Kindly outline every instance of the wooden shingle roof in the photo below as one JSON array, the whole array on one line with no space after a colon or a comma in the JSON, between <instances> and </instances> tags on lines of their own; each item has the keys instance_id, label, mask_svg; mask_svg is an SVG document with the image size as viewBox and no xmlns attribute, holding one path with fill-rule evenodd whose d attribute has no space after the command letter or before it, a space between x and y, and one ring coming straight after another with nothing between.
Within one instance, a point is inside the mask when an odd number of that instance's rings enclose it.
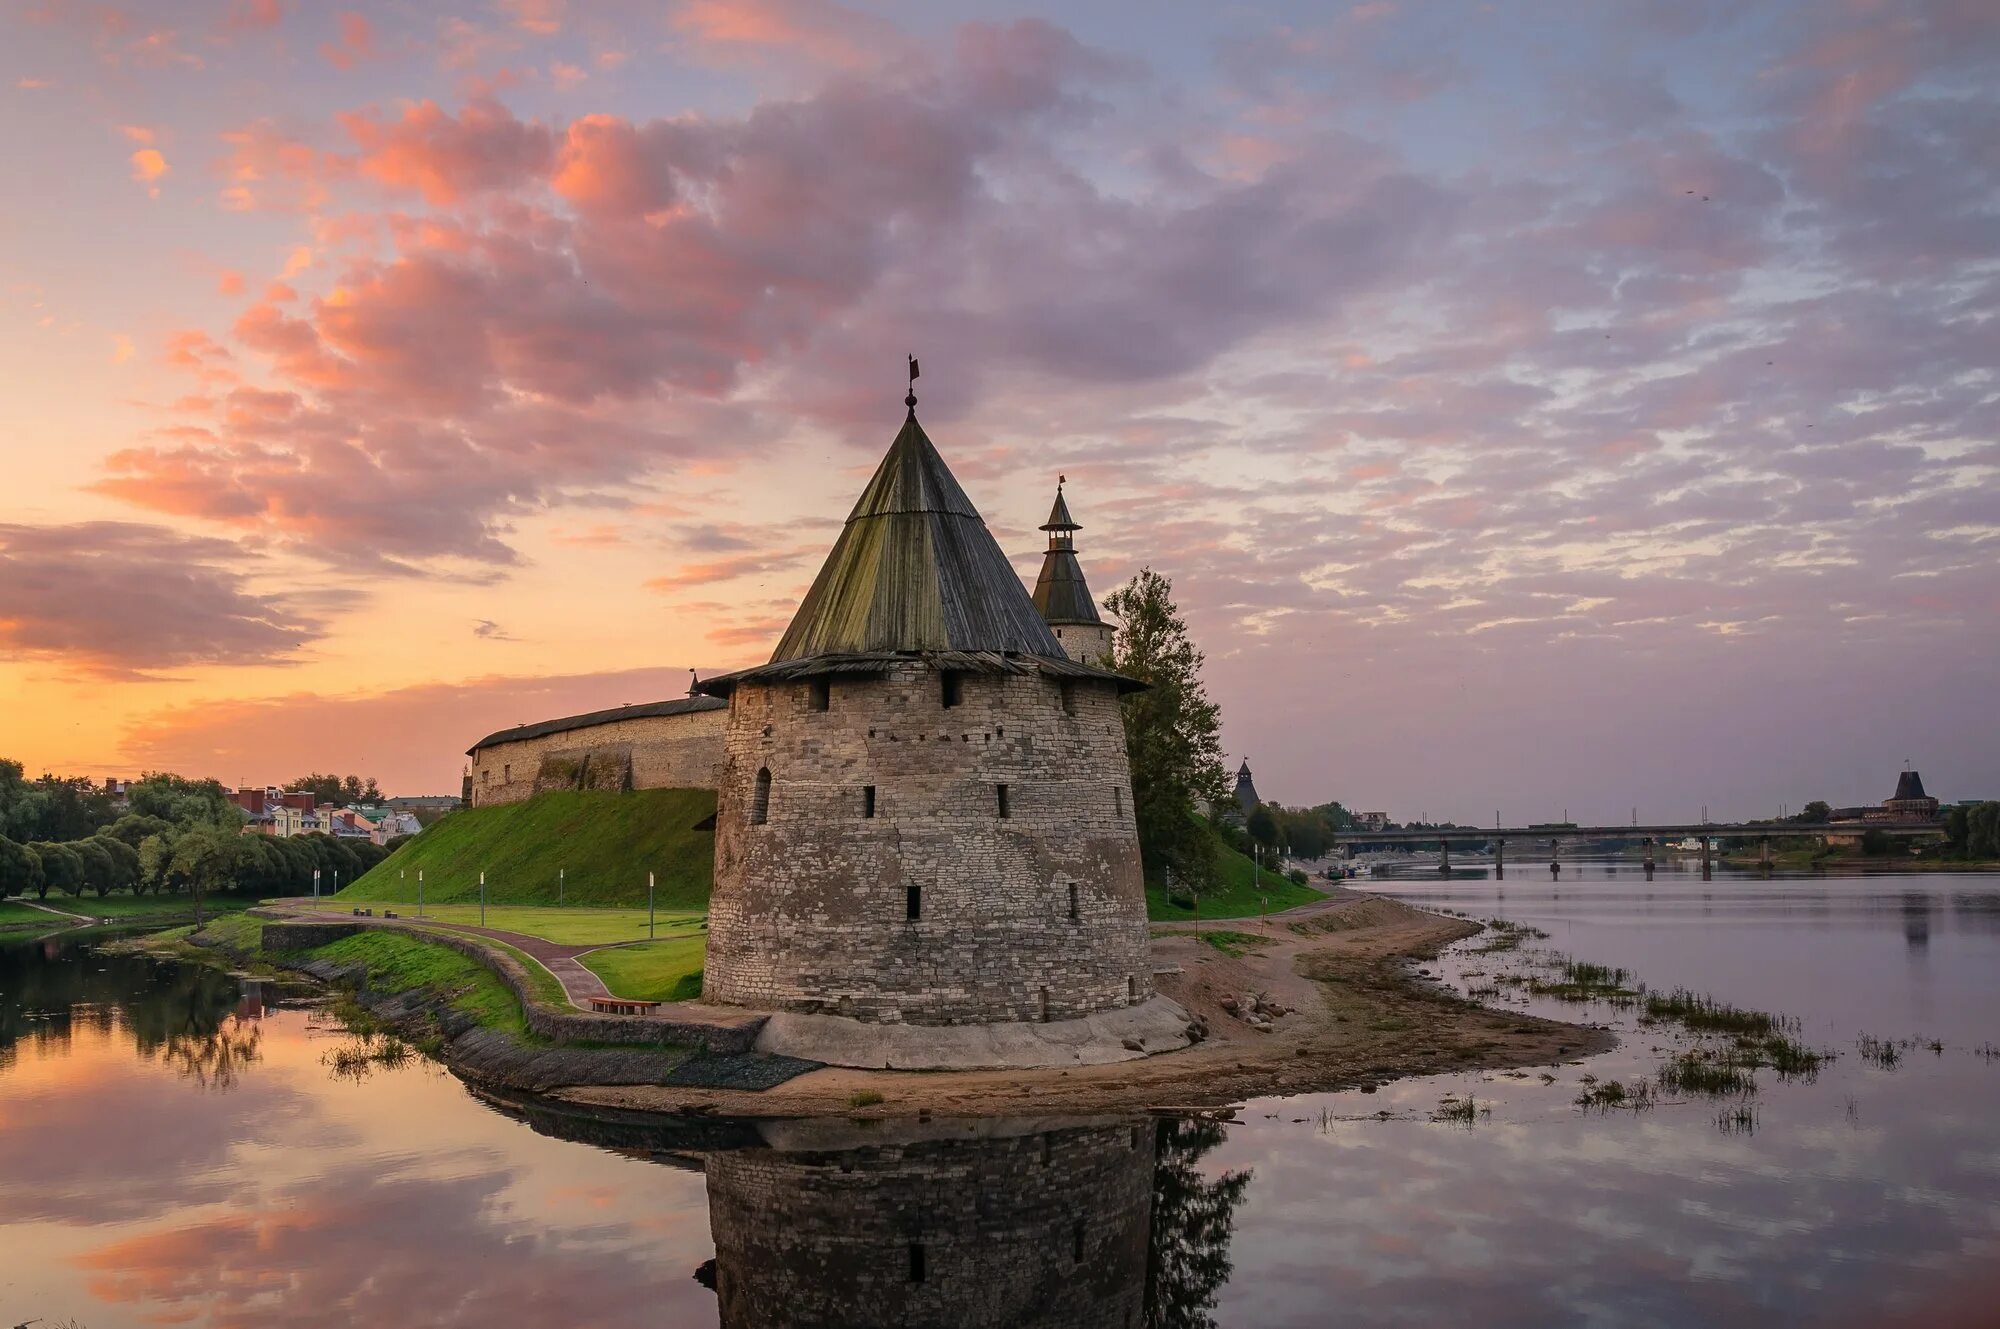
<instances>
[{"instance_id":1,"label":"wooden shingle roof","mask_svg":"<svg viewBox=\"0 0 2000 1329\"><path fill-rule=\"evenodd\" d=\"M1003 552L917 421L913 410L858 500L812 586L772 656L770 664L829 656L911 652L977 652L1061 657L1064 653Z\"/></svg>"}]
</instances>

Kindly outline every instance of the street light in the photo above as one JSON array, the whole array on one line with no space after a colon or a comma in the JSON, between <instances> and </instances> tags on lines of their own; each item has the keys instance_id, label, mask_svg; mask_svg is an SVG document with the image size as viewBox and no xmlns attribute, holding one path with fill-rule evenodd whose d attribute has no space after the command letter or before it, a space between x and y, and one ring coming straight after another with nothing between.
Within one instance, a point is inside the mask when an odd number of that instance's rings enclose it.
<instances>
[{"instance_id":1,"label":"street light","mask_svg":"<svg viewBox=\"0 0 2000 1329\"><path fill-rule=\"evenodd\" d=\"M423 869L419 869L417 881L418 885L418 894L419 914L420 918L424 916L424 873Z\"/></svg>"},{"instance_id":2,"label":"street light","mask_svg":"<svg viewBox=\"0 0 2000 1329\"><path fill-rule=\"evenodd\" d=\"M565 887L566 869L559 868L559 907L563 904Z\"/></svg>"},{"instance_id":3,"label":"street light","mask_svg":"<svg viewBox=\"0 0 2000 1329\"><path fill-rule=\"evenodd\" d=\"M648 878L648 920L649 940L655 936L654 909L655 874L649 871Z\"/></svg>"},{"instance_id":4,"label":"street light","mask_svg":"<svg viewBox=\"0 0 2000 1329\"><path fill-rule=\"evenodd\" d=\"M483 928L486 921L486 889L485 874L482 870L479 877L480 897L480 923Z\"/></svg>"}]
</instances>

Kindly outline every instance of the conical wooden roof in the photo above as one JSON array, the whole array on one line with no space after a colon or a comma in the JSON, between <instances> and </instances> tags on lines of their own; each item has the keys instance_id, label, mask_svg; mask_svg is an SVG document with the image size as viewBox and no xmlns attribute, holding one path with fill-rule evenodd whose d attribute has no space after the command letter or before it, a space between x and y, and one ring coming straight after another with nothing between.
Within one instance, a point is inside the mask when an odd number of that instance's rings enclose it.
<instances>
[{"instance_id":1,"label":"conical wooden roof","mask_svg":"<svg viewBox=\"0 0 2000 1329\"><path fill-rule=\"evenodd\" d=\"M1008 652L1061 658L1063 652L1003 553L912 412L850 514L827 559L772 656L771 664L823 656L910 651Z\"/></svg>"}]
</instances>

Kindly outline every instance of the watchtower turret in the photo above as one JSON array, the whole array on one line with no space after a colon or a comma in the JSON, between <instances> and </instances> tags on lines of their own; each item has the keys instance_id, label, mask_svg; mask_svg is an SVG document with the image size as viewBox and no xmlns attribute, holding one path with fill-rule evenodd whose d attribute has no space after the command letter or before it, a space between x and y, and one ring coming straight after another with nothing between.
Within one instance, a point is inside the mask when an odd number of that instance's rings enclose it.
<instances>
[{"instance_id":1,"label":"watchtower turret","mask_svg":"<svg viewBox=\"0 0 2000 1329\"><path fill-rule=\"evenodd\" d=\"M1063 493L1066 477L1059 476L1058 488L1048 521L1039 528L1049 534L1049 543L1032 598L1067 656L1080 662L1111 667L1114 629L1099 615L1076 556L1074 532L1082 528L1072 518Z\"/></svg>"}]
</instances>

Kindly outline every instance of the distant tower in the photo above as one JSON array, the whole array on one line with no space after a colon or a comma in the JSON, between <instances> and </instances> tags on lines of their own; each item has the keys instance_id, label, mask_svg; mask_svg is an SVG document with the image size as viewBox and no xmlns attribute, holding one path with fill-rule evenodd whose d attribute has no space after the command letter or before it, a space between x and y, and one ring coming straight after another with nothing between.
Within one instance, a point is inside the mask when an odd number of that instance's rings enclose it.
<instances>
[{"instance_id":1,"label":"distant tower","mask_svg":"<svg viewBox=\"0 0 2000 1329\"><path fill-rule=\"evenodd\" d=\"M1900 773L1895 793L1882 804L1884 819L1923 821L1935 820L1938 816L1939 801L1927 795L1919 773L1913 769L1905 769Z\"/></svg>"},{"instance_id":2,"label":"distant tower","mask_svg":"<svg viewBox=\"0 0 2000 1329\"><path fill-rule=\"evenodd\" d=\"M1240 766L1236 776L1234 791L1234 796L1240 812L1246 816L1262 802L1255 787L1253 777L1246 758Z\"/></svg>"},{"instance_id":3,"label":"distant tower","mask_svg":"<svg viewBox=\"0 0 2000 1329\"><path fill-rule=\"evenodd\" d=\"M1049 543L1032 598L1067 656L1080 662L1110 667L1114 629L1102 619L1090 593L1075 552L1073 533L1081 527L1072 520L1062 489L1067 477L1059 477L1058 489L1048 521L1039 528L1049 534Z\"/></svg>"},{"instance_id":4,"label":"distant tower","mask_svg":"<svg viewBox=\"0 0 2000 1329\"><path fill-rule=\"evenodd\" d=\"M935 1026L1058 1021L1145 1005L1149 1019L1172 1005L1155 1006L1145 900L1119 697L1142 684L1067 658L998 545L916 419L913 394L908 418L856 505L768 664L700 681L698 690L729 699L703 994L706 1001L862 1022Z\"/></svg>"}]
</instances>

